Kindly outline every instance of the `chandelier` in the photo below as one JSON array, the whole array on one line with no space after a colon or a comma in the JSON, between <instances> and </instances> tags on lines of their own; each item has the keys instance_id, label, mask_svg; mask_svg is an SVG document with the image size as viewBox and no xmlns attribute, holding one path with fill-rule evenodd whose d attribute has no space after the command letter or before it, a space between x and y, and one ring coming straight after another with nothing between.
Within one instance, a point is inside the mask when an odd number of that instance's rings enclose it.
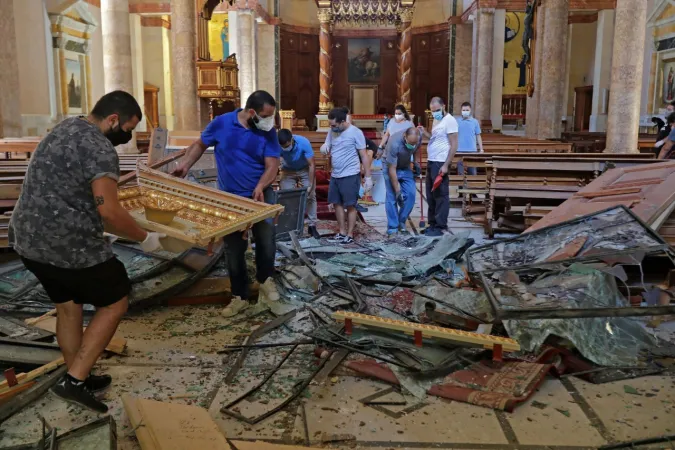
<instances>
[{"instance_id":1,"label":"chandelier","mask_svg":"<svg viewBox=\"0 0 675 450\"><path fill-rule=\"evenodd\" d=\"M400 0L332 0L331 5L333 16L333 22L347 26L374 26L395 25L399 22Z\"/></svg>"}]
</instances>

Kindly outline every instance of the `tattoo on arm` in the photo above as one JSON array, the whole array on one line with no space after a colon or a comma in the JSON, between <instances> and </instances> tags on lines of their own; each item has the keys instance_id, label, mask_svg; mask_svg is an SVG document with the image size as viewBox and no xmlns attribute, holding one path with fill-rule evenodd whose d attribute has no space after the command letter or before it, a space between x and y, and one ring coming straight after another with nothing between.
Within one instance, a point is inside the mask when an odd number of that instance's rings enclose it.
<instances>
[{"instance_id":1,"label":"tattoo on arm","mask_svg":"<svg viewBox=\"0 0 675 450\"><path fill-rule=\"evenodd\" d=\"M102 196L95 196L95 202L97 207L100 206L102 206L104 203L104 197Z\"/></svg>"}]
</instances>

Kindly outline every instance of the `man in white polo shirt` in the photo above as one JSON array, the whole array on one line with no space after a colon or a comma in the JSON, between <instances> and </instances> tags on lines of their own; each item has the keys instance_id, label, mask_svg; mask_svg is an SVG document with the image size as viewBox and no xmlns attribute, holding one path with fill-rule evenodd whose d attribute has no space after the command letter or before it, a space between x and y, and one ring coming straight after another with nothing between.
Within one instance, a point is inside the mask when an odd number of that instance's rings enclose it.
<instances>
[{"instance_id":1,"label":"man in white polo shirt","mask_svg":"<svg viewBox=\"0 0 675 450\"><path fill-rule=\"evenodd\" d=\"M443 235L447 228L449 209L449 189L448 174L453 158L458 147L458 124L454 117L446 112L444 101L439 97L433 97L430 103L430 109L434 119L434 123L431 135L422 126L418 127L425 137L429 139L427 151L426 192L428 208L429 227L424 235L434 237ZM443 179L439 187L432 192L434 182L439 174L443 174Z\"/></svg>"}]
</instances>

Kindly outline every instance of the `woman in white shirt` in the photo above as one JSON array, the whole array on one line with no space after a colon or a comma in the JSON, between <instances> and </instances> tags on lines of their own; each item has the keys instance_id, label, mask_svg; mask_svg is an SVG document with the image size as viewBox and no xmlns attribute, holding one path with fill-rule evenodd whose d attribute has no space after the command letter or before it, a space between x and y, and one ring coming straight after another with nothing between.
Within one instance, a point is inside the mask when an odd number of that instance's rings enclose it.
<instances>
[{"instance_id":1,"label":"woman in white shirt","mask_svg":"<svg viewBox=\"0 0 675 450\"><path fill-rule=\"evenodd\" d=\"M378 148L378 152L376 158L380 157L390 137L391 136L399 132L404 131L414 126L406 109L403 105L400 104L395 106L395 112L394 119L389 121L387 129Z\"/></svg>"}]
</instances>

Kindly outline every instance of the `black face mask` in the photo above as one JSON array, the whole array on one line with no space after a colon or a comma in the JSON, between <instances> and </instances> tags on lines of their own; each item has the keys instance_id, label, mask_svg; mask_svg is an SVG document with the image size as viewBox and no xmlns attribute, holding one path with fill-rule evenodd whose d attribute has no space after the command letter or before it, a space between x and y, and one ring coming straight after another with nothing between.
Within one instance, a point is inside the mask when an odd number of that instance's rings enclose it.
<instances>
[{"instance_id":1,"label":"black face mask","mask_svg":"<svg viewBox=\"0 0 675 450\"><path fill-rule=\"evenodd\" d=\"M132 139L132 131L127 131L129 132L123 130L119 124L117 129L113 129L105 134L106 138L111 142L113 146L117 147L115 146L126 144Z\"/></svg>"}]
</instances>

